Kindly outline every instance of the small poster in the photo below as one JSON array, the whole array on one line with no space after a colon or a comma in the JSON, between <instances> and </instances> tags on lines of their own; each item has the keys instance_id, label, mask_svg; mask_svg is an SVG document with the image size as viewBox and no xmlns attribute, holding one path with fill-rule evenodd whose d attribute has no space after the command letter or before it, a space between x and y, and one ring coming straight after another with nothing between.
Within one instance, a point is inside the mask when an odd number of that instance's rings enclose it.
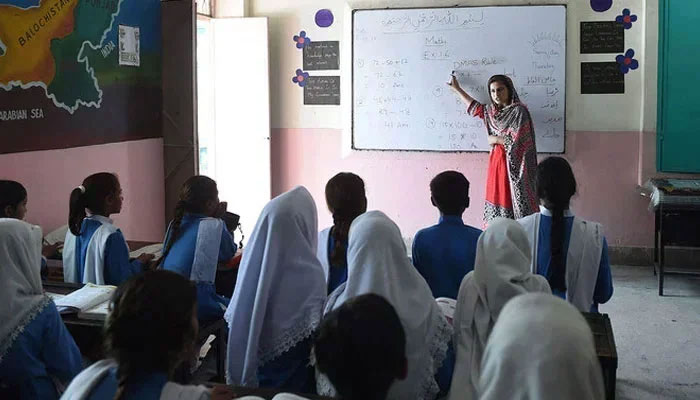
<instances>
[{"instance_id":1,"label":"small poster","mask_svg":"<svg viewBox=\"0 0 700 400\"><path fill-rule=\"evenodd\" d=\"M339 41L320 41L316 42L312 42L303 48L303 70L339 70L339 56L340 52L339 45Z\"/></svg>"},{"instance_id":2,"label":"small poster","mask_svg":"<svg viewBox=\"0 0 700 400\"><path fill-rule=\"evenodd\" d=\"M581 22L580 27L580 52L584 54L609 53L618 53L624 51L624 47L625 31L623 25L614 21L605 21L601 22Z\"/></svg>"},{"instance_id":3,"label":"small poster","mask_svg":"<svg viewBox=\"0 0 700 400\"><path fill-rule=\"evenodd\" d=\"M340 105L340 76L309 76L306 84L304 87L304 105Z\"/></svg>"},{"instance_id":4,"label":"small poster","mask_svg":"<svg viewBox=\"0 0 700 400\"><path fill-rule=\"evenodd\" d=\"M132 27L123 25L119 25L119 64L129 66L140 66L140 38L139 40L140 31L139 27Z\"/></svg>"},{"instance_id":5,"label":"small poster","mask_svg":"<svg viewBox=\"0 0 700 400\"><path fill-rule=\"evenodd\" d=\"M624 77L617 62L581 62L581 94L622 94L625 92Z\"/></svg>"}]
</instances>

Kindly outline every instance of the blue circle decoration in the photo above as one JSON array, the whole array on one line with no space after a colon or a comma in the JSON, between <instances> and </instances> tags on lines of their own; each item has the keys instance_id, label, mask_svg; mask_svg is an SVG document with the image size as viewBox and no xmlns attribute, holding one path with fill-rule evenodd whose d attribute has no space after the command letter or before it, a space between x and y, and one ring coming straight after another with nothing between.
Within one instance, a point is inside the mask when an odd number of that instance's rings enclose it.
<instances>
[{"instance_id":1,"label":"blue circle decoration","mask_svg":"<svg viewBox=\"0 0 700 400\"><path fill-rule=\"evenodd\" d=\"M590 3L593 10L598 12L602 12L606 11L612 7L613 1L614 0L590 0Z\"/></svg>"},{"instance_id":2,"label":"blue circle decoration","mask_svg":"<svg viewBox=\"0 0 700 400\"><path fill-rule=\"evenodd\" d=\"M315 21L318 26L324 28L330 27L334 21L334 16L331 10L327 9L322 9L316 12Z\"/></svg>"}]
</instances>

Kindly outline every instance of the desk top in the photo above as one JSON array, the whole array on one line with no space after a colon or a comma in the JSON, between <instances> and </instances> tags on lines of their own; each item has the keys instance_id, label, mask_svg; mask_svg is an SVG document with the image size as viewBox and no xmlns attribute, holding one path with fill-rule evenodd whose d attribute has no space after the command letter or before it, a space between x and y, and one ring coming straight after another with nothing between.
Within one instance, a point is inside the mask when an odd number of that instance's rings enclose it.
<instances>
[{"instance_id":1,"label":"desk top","mask_svg":"<svg viewBox=\"0 0 700 400\"><path fill-rule=\"evenodd\" d=\"M654 178L646 182L643 188L651 192L651 200L650 209L656 210L659 206L686 209L700 209L700 179L668 179Z\"/></svg>"},{"instance_id":2,"label":"desk top","mask_svg":"<svg viewBox=\"0 0 700 400\"><path fill-rule=\"evenodd\" d=\"M588 313L582 313L593 333L597 355L603 367L608 367L617 368L617 355L615 342L611 324L608 314Z\"/></svg>"}]
</instances>

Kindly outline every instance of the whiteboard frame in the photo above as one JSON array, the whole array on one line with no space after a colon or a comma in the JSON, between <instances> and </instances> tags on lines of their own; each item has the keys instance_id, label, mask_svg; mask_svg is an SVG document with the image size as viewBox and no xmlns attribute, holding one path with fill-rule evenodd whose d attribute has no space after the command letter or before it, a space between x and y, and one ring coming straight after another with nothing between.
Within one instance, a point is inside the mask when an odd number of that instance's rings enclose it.
<instances>
[{"instance_id":1,"label":"whiteboard frame","mask_svg":"<svg viewBox=\"0 0 700 400\"><path fill-rule=\"evenodd\" d=\"M343 156L347 156L349 152L355 151L360 152L410 152L447 154L452 153L490 153L490 150L443 150L421 149L379 149L359 148L355 147L354 128L354 77L355 73L354 50L354 32L355 12L360 11L416 10L445 9L489 8L524 7L542 7L559 6L564 8L565 27L564 32L564 40L566 47L564 66L564 117L563 150L559 152L537 152L537 155L566 154L567 128L566 124L568 87L569 79L567 72L569 51L568 24L569 12L567 3L523 4L495 5L470 5L403 7L355 8L349 1L346 5L346 15L350 14L346 19L346 23L349 28L345 30L346 37L345 41L350 43L349 50L351 56L346 58L350 72L350 79L346 79L347 83L344 88L341 80L341 86L345 93L350 93L349 100L344 104L349 104L349 112L344 113L346 121L345 127L349 127L349 132L343 137L343 148L350 151L343 151ZM343 96L341 92L341 105Z\"/></svg>"}]
</instances>

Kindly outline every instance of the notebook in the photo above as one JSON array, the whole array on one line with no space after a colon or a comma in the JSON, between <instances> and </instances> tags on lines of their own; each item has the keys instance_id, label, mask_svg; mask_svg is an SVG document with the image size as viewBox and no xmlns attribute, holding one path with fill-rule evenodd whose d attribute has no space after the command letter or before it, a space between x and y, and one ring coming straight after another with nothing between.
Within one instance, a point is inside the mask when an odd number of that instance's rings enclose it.
<instances>
[{"instance_id":1,"label":"notebook","mask_svg":"<svg viewBox=\"0 0 700 400\"><path fill-rule=\"evenodd\" d=\"M130 252L130 258L136 258L142 254L146 253L150 254L154 254L155 258L157 259L161 256L163 248L163 243L157 243L155 244L149 245L136 250Z\"/></svg>"},{"instance_id":2,"label":"notebook","mask_svg":"<svg viewBox=\"0 0 700 400\"><path fill-rule=\"evenodd\" d=\"M104 320L108 313L108 305L113 293L116 289L116 286L102 285L96 285L89 283L79 289L54 301L60 314L78 313L78 318Z\"/></svg>"}]
</instances>

